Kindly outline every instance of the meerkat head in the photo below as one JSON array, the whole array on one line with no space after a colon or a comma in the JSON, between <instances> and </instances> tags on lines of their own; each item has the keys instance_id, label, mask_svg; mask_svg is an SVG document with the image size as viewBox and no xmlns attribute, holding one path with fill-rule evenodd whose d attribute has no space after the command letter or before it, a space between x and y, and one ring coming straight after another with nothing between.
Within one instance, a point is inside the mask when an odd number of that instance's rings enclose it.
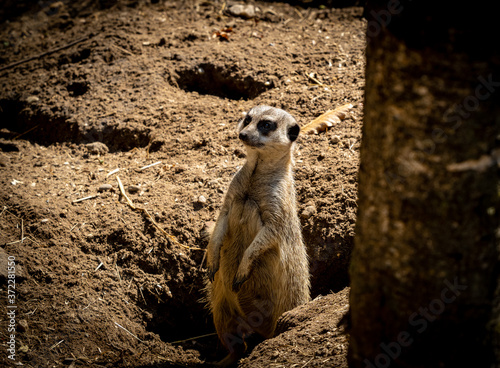
<instances>
[{"instance_id":1,"label":"meerkat head","mask_svg":"<svg viewBox=\"0 0 500 368\"><path fill-rule=\"evenodd\" d=\"M289 149L291 145L295 142L300 132L300 128L293 116L281 109L263 105L259 105L251 109L246 115L238 124L237 130L239 134L239 138L248 148L261 150L274 149Z\"/></svg>"}]
</instances>

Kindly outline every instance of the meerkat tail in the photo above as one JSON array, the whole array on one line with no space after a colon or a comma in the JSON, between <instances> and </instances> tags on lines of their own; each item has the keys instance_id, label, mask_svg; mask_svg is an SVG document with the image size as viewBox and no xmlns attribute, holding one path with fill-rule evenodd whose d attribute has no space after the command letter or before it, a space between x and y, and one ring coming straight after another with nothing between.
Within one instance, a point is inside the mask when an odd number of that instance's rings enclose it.
<instances>
[{"instance_id":1,"label":"meerkat tail","mask_svg":"<svg viewBox=\"0 0 500 368\"><path fill-rule=\"evenodd\" d=\"M336 123L338 123L346 117L353 105L349 103L328 111L312 121L300 128L302 133L309 134L317 134L326 130L331 127Z\"/></svg>"}]
</instances>

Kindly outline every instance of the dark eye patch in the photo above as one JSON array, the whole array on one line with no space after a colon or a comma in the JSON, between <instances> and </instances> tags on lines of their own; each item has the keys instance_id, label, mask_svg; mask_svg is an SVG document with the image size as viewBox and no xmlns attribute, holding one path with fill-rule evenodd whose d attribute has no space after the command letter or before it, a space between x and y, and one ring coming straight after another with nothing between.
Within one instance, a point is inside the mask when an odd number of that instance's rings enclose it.
<instances>
[{"instance_id":1,"label":"dark eye patch","mask_svg":"<svg viewBox=\"0 0 500 368\"><path fill-rule=\"evenodd\" d=\"M267 120L262 120L257 124L257 128L262 134L266 135L271 132L275 130L276 130L277 126L276 122L271 121Z\"/></svg>"},{"instance_id":2,"label":"dark eye patch","mask_svg":"<svg viewBox=\"0 0 500 368\"><path fill-rule=\"evenodd\" d=\"M252 119L250 115L247 114L244 119L243 122L243 127L245 127L250 123Z\"/></svg>"}]
</instances>

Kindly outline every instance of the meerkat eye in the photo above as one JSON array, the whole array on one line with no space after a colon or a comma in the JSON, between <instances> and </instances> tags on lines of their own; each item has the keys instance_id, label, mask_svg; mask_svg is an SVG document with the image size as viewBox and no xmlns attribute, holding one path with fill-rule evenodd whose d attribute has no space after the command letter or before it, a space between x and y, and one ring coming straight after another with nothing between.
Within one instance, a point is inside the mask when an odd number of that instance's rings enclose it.
<instances>
[{"instance_id":1,"label":"meerkat eye","mask_svg":"<svg viewBox=\"0 0 500 368\"><path fill-rule=\"evenodd\" d=\"M244 119L243 122L243 127L245 127L250 123L252 119L250 115L247 114Z\"/></svg>"},{"instance_id":2,"label":"meerkat eye","mask_svg":"<svg viewBox=\"0 0 500 368\"><path fill-rule=\"evenodd\" d=\"M257 124L257 128L262 134L266 135L272 131L276 130L277 126L276 123L268 120L262 120Z\"/></svg>"},{"instance_id":3,"label":"meerkat eye","mask_svg":"<svg viewBox=\"0 0 500 368\"><path fill-rule=\"evenodd\" d=\"M294 142L297 138L300 132L300 126L297 124L295 124L289 128L288 131L288 136L291 142Z\"/></svg>"}]
</instances>

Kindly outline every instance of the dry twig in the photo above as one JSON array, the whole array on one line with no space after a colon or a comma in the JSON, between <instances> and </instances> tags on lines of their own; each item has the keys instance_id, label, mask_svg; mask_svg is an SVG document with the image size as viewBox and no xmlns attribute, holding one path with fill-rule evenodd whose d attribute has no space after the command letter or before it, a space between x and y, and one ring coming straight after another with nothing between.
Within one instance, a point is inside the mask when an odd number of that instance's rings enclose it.
<instances>
[{"instance_id":1,"label":"dry twig","mask_svg":"<svg viewBox=\"0 0 500 368\"><path fill-rule=\"evenodd\" d=\"M95 272L105 264L99 259L100 263L99 264L94 271Z\"/></svg>"},{"instance_id":2,"label":"dry twig","mask_svg":"<svg viewBox=\"0 0 500 368\"><path fill-rule=\"evenodd\" d=\"M313 76L313 74L310 74L304 73L307 78L308 78L316 84L323 87L332 87L328 85L326 85Z\"/></svg>"},{"instance_id":3,"label":"dry twig","mask_svg":"<svg viewBox=\"0 0 500 368\"><path fill-rule=\"evenodd\" d=\"M59 345L64 342L64 340L60 340L60 341L51 346L49 350L51 350L58 346Z\"/></svg>"},{"instance_id":4,"label":"dry twig","mask_svg":"<svg viewBox=\"0 0 500 368\"><path fill-rule=\"evenodd\" d=\"M16 140L23 136L24 135L34 130L40 126L40 124L37 124L26 131L15 136L12 140Z\"/></svg>"},{"instance_id":5,"label":"dry twig","mask_svg":"<svg viewBox=\"0 0 500 368\"><path fill-rule=\"evenodd\" d=\"M120 168L117 168L109 172L106 176L107 177L108 177L118 172L119 170L120 172Z\"/></svg>"},{"instance_id":6,"label":"dry twig","mask_svg":"<svg viewBox=\"0 0 500 368\"><path fill-rule=\"evenodd\" d=\"M162 161L159 161L152 164L142 167L138 170L141 171L142 173L142 171L151 167L153 167L162 163Z\"/></svg>"},{"instance_id":7,"label":"dry twig","mask_svg":"<svg viewBox=\"0 0 500 368\"><path fill-rule=\"evenodd\" d=\"M170 343L173 344L177 344L186 342L194 340L201 338L209 337L217 335L217 333L211 333L207 334L194 337L189 338L184 340L180 340L172 342Z\"/></svg>"},{"instance_id":8,"label":"dry twig","mask_svg":"<svg viewBox=\"0 0 500 368\"><path fill-rule=\"evenodd\" d=\"M14 67L33 60L42 58L43 57L51 54L65 49L82 42L87 40L91 38L93 35L91 34L74 41L70 43L54 49L42 53L35 56L24 59L10 64L0 68L0 72Z\"/></svg>"},{"instance_id":9,"label":"dry twig","mask_svg":"<svg viewBox=\"0 0 500 368\"><path fill-rule=\"evenodd\" d=\"M78 203L85 200L92 199L98 197L98 195L93 195L89 196L82 198L74 200L72 203Z\"/></svg>"},{"instance_id":10,"label":"dry twig","mask_svg":"<svg viewBox=\"0 0 500 368\"><path fill-rule=\"evenodd\" d=\"M140 339L134 334L126 329L122 326L116 322L114 322L115 325L123 330L129 334L140 342L144 342Z\"/></svg>"}]
</instances>

